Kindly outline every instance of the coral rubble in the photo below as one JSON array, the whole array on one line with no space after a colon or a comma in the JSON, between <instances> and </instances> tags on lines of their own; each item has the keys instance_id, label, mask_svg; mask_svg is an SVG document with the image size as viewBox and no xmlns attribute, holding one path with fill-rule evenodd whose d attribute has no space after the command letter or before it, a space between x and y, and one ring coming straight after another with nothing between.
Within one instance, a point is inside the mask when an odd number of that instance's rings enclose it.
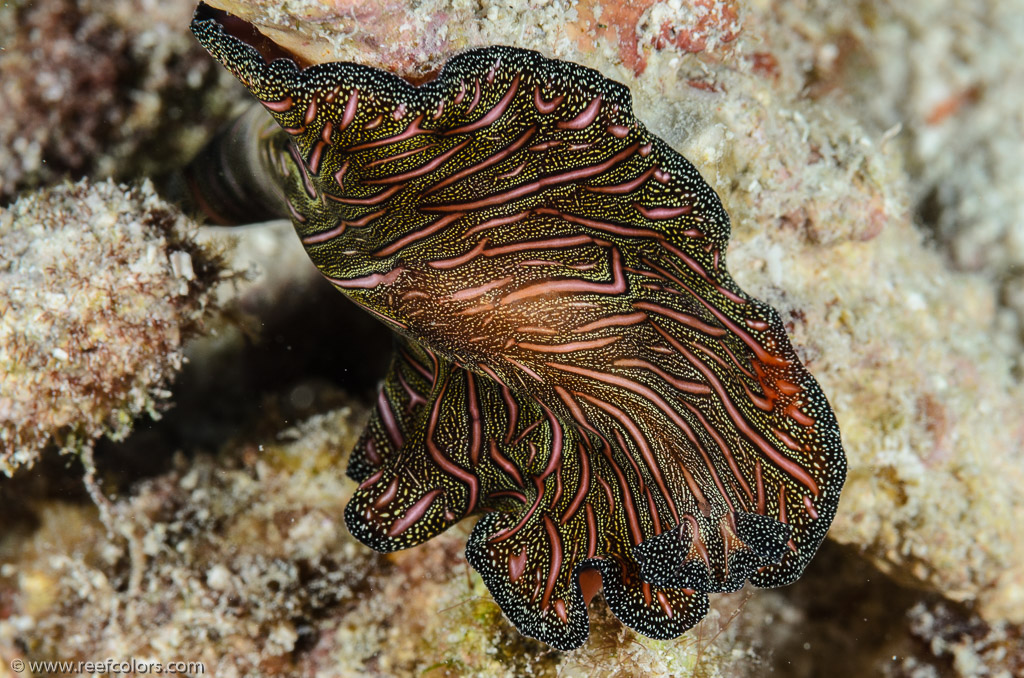
<instances>
[{"instance_id":1,"label":"coral rubble","mask_svg":"<svg viewBox=\"0 0 1024 678\"><path fill-rule=\"evenodd\" d=\"M123 439L140 413L157 413L158 402L168 397L167 380L182 365L184 341L197 330L208 300L209 287L218 278L217 258L195 243L197 225L156 195L149 181L133 188L108 182L92 183L85 180L26 195L0 211L0 340L0 471L10 475L20 466L31 465L47 444L71 451L104 434Z\"/></svg>"}]
</instances>

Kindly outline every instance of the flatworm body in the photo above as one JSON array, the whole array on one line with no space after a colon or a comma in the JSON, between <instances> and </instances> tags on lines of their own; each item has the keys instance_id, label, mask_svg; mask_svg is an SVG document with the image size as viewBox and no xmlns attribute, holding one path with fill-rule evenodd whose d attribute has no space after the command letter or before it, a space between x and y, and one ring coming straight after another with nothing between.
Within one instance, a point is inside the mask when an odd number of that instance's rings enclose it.
<instances>
[{"instance_id":1,"label":"flatworm body","mask_svg":"<svg viewBox=\"0 0 1024 678\"><path fill-rule=\"evenodd\" d=\"M797 359L776 312L739 290L724 266L730 224L718 198L690 163L653 135L633 116L628 89L590 69L506 46L472 50L450 59L436 79L416 87L389 73L349 63L328 63L300 69L289 59L267 60L202 6L191 26L199 41L249 88L281 128L255 135L262 179L277 192L312 260L336 287L395 331L398 348L366 430L353 453L348 473L360 484L344 515L350 530L361 542L384 553L421 544L471 514L481 513L465 551L501 608L521 632L564 650L580 646L589 634L585 595L599 576L609 608L625 624L651 638L674 638L705 616L709 593L737 590L748 579L765 588L795 581L818 547L834 515L846 470L836 419L819 387Z\"/></svg>"}]
</instances>

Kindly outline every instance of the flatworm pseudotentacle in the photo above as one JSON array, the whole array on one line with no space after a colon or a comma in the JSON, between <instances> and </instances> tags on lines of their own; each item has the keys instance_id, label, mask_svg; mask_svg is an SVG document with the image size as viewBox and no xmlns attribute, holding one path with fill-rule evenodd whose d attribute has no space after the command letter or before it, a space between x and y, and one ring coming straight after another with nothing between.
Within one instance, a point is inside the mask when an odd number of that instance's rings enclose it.
<instances>
[{"instance_id":1,"label":"flatworm pseudotentacle","mask_svg":"<svg viewBox=\"0 0 1024 678\"><path fill-rule=\"evenodd\" d=\"M587 68L507 46L472 50L451 58L436 79L416 87L389 73L355 64L329 63L299 69L287 59L266 62L257 50L224 30L216 15L201 7L191 27L203 46L241 79L285 131L253 139L312 260L336 287L396 331L396 352L368 426L352 456L348 473L360 483L344 516L353 535L377 551L416 546L471 514L480 513L465 553L505 613L522 632L563 650L580 646L589 634L580 573L599 571L609 607L629 627L654 638L674 638L705 616L708 593L737 590L748 579L758 586L780 586L797 579L823 539L836 508L846 469L837 423L823 393L795 355L776 312L739 289L724 267L730 225L718 197L689 163L634 118L628 89Z\"/></svg>"}]
</instances>

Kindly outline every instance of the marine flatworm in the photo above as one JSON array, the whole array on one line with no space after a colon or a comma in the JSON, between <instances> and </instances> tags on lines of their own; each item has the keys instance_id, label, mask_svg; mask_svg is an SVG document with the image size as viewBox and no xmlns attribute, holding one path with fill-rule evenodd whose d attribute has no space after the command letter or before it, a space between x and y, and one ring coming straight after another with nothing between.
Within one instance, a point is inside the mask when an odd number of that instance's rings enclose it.
<instances>
[{"instance_id":1,"label":"marine flatworm","mask_svg":"<svg viewBox=\"0 0 1024 678\"><path fill-rule=\"evenodd\" d=\"M249 136L258 171L228 168L222 203L247 199L245 186L262 185L291 217L310 257L332 284L395 331L397 348L371 418L351 458L348 473L360 484L344 514L352 535L380 552L417 546L472 514L480 514L465 551L503 611L521 632L564 650L581 646L589 632L586 596L600 583L611 611L628 626L652 638L674 638L705 616L709 593L738 590L748 578L759 587L781 586L797 579L818 547L834 515L846 471L837 422L819 386L797 359L776 312L739 289L724 267L730 225L719 199L691 165L635 119L628 89L590 69L507 46L470 50L451 58L436 78L417 87L390 73L346 62L299 67L290 59L267 60L223 15L200 6L191 28L204 47L239 78L280 125ZM200 192L217 193L213 181Z\"/></svg>"}]
</instances>

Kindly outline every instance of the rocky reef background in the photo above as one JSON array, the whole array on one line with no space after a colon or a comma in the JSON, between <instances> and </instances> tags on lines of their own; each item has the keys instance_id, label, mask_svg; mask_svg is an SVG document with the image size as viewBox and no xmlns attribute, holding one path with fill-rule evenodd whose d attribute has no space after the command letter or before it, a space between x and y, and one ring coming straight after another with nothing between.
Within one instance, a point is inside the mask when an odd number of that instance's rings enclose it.
<instances>
[{"instance_id":1,"label":"rocky reef background","mask_svg":"<svg viewBox=\"0 0 1024 678\"><path fill-rule=\"evenodd\" d=\"M734 223L728 266L743 288L781 311L798 351L837 409L851 472L829 539L797 585L714 596L710 617L676 642L650 641L625 629L595 600L591 642L576 653L559 653L523 638L507 623L462 555L465 526L410 551L382 557L349 537L340 516L352 487L342 470L386 361L387 333L319 280L285 223L226 230L201 228L161 194L164 179L245 103L247 97L187 34L191 0L14 0L0 8L0 208L0 612L0 678L16 659L205 661L207 675L439 676L490 675L817 676L1012 676L1024 674L1024 420L1024 172L1024 63L1024 1L795 0L545 1L541 0L221 1L311 62L345 58L421 77L461 48L509 43L594 67L631 87L638 117L691 160L721 195Z\"/></svg>"}]
</instances>

